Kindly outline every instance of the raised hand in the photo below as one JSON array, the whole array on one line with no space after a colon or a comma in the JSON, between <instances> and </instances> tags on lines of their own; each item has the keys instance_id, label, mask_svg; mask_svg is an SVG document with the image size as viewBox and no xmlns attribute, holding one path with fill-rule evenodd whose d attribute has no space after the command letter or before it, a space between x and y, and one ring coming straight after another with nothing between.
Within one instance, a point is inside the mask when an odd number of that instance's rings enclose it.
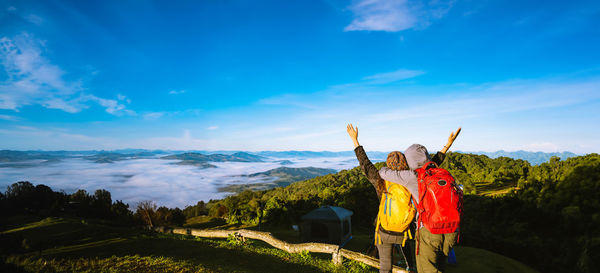
<instances>
[{"instance_id":1,"label":"raised hand","mask_svg":"<svg viewBox=\"0 0 600 273\"><path fill-rule=\"evenodd\" d=\"M456 132L451 132L451 135L449 136L447 145L448 147L451 146L459 134L461 130L461 128L460 126Z\"/></svg>"},{"instance_id":2,"label":"raised hand","mask_svg":"<svg viewBox=\"0 0 600 273\"><path fill-rule=\"evenodd\" d=\"M355 148L359 146L358 137L358 127L354 128L352 124L348 124L347 126L347 130L348 134L354 143Z\"/></svg>"},{"instance_id":3,"label":"raised hand","mask_svg":"<svg viewBox=\"0 0 600 273\"><path fill-rule=\"evenodd\" d=\"M449 149L461 131L461 127L459 127L456 132L451 132L450 136L449 136L447 144L444 147L441 151L442 153L446 153Z\"/></svg>"}]
</instances>

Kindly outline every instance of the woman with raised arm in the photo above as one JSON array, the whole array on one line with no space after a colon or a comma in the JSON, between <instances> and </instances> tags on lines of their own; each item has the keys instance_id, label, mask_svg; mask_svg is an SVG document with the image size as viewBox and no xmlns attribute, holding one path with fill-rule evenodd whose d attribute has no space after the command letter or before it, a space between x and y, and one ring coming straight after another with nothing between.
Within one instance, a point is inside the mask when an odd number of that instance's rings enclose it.
<instances>
[{"instance_id":1,"label":"woman with raised arm","mask_svg":"<svg viewBox=\"0 0 600 273\"><path fill-rule=\"evenodd\" d=\"M403 244L406 240L406 236L405 232L408 228L407 227L400 231L387 230L380 224L380 215L379 213L376 224L375 239L375 244L378 250L380 265L379 272L384 273L392 272L392 248L393 244ZM375 188L378 197L381 203L382 194L388 197L390 189L386 186L386 182L380 176L376 168L369 159L363 148L358 141L358 129L349 124L347 127L347 131L354 144L356 156L363 171L367 178ZM385 164L392 170L409 170L405 157L401 152L396 151L389 153ZM399 186L403 188L407 195L406 205L410 205L410 194L404 187ZM411 217L408 221L412 221L412 217L414 217L414 211L413 209ZM386 205L385 209L391 210L391 203L389 209L387 207L387 200L385 200ZM411 213L408 210L401 213Z\"/></svg>"}]
</instances>

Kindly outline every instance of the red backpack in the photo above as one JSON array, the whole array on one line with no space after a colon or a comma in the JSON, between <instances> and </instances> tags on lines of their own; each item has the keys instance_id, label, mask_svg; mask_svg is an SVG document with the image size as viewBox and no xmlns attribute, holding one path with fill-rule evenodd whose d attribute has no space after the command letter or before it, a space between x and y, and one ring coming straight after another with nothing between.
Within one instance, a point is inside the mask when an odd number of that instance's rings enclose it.
<instances>
[{"instance_id":1,"label":"red backpack","mask_svg":"<svg viewBox=\"0 0 600 273\"><path fill-rule=\"evenodd\" d=\"M428 162L422 167L416 170L418 177L418 186L419 198L417 203L418 221L418 226L422 223L431 233L436 234L452 233L456 231L459 226L462 212L463 196L463 192L455 182L454 178L447 170L440 168L433 162Z\"/></svg>"}]
</instances>

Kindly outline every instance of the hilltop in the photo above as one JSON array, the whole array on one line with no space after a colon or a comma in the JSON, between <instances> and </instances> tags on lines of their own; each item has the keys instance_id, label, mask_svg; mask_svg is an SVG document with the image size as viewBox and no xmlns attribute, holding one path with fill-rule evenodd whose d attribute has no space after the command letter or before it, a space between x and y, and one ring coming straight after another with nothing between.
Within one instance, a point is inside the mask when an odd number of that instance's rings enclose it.
<instances>
[{"instance_id":1,"label":"hilltop","mask_svg":"<svg viewBox=\"0 0 600 273\"><path fill-rule=\"evenodd\" d=\"M332 169L309 167L298 168L280 167L279 168L273 169L263 172L254 173L249 175L243 175L247 177L253 177L274 178L274 180L269 182L235 185L231 185L220 187L219 190L225 192L241 192L245 190L266 190L289 185L294 182L301 181L324 175L335 173L338 171Z\"/></svg>"}]
</instances>

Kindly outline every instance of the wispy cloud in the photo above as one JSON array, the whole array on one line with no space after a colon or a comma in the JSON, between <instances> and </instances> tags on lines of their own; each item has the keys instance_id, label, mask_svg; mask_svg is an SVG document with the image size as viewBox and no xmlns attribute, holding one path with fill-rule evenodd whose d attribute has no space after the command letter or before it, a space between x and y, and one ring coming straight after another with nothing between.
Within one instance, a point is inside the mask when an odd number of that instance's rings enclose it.
<instances>
[{"instance_id":1,"label":"wispy cloud","mask_svg":"<svg viewBox=\"0 0 600 273\"><path fill-rule=\"evenodd\" d=\"M170 90L169 93L170 94L176 95L186 93L186 90Z\"/></svg>"},{"instance_id":2,"label":"wispy cloud","mask_svg":"<svg viewBox=\"0 0 600 273\"><path fill-rule=\"evenodd\" d=\"M16 11L17 10L16 7L12 6L9 6L7 9L7 11Z\"/></svg>"},{"instance_id":3,"label":"wispy cloud","mask_svg":"<svg viewBox=\"0 0 600 273\"><path fill-rule=\"evenodd\" d=\"M219 128L218 126L210 126L206 129L209 130L215 130Z\"/></svg>"},{"instance_id":4,"label":"wispy cloud","mask_svg":"<svg viewBox=\"0 0 600 273\"><path fill-rule=\"evenodd\" d=\"M448 11L452 7L453 1L420 1L398 0L356 0L348 8L354 15L354 19L349 25L345 27L345 31L355 31L362 30L395 32L414 28L419 29L426 28L433 21L442 18Z\"/></svg>"},{"instance_id":5,"label":"wispy cloud","mask_svg":"<svg viewBox=\"0 0 600 273\"><path fill-rule=\"evenodd\" d=\"M0 138L2 138L4 147L11 147L11 149L37 149L60 150L66 148L74 150L107 149L114 147L114 143L119 143L116 140L104 137L90 136L79 133L75 133L63 128L39 128L27 126L16 126L11 128L0 129ZM36 143L35 146L31 146L32 143Z\"/></svg>"},{"instance_id":6,"label":"wispy cloud","mask_svg":"<svg viewBox=\"0 0 600 273\"><path fill-rule=\"evenodd\" d=\"M160 118L164 116L165 114L165 112L151 112L143 114L143 118L147 120L155 120Z\"/></svg>"},{"instance_id":7,"label":"wispy cloud","mask_svg":"<svg viewBox=\"0 0 600 273\"><path fill-rule=\"evenodd\" d=\"M85 93L82 82L78 80L72 81L63 80L66 72L43 56L44 41L35 38L29 34L25 33L11 38L7 37L0 38L0 63L7 77L4 81L0 82L0 109L10 109L18 112L19 108L28 105L40 105L46 108L60 110L71 113L76 113L89 107L88 102L94 102L104 107L107 113L118 115L126 114L131 115L135 113L116 100L108 99Z\"/></svg>"},{"instance_id":8,"label":"wispy cloud","mask_svg":"<svg viewBox=\"0 0 600 273\"><path fill-rule=\"evenodd\" d=\"M523 146L522 149L528 151L533 151L552 152L558 152L560 151L560 147L556 144L551 142L537 142L526 145Z\"/></svg>"},{"instance_id":9,"label":"wispy cloud","mask_svg":"<svg viewBox=\"0 0 600 273\"><path fill-rule=\"evenodd\" d=\"M121 94L117 94L117 98L118 100L123 101L129 104L131 103L131 99L127 98L126 96Z\"/></svg>"},{"instance_id":10,"label":"wispy cloud","mask_svg":"<svg viewBox=\"0 0 600 273\"><path fill-rule=\"evenodd\" d=\"M39 26L43 24L44 23L44 19L41 17L37 15L33 14L30 14L23 17L23 18L31 23L36 25Z\"/></svg>"},{"instance_id":11,"label":"wispy cloud","mask_svg":"<svg viewBox=\"0 0 600 273\"><path fill-rule=\"evenodd\" d=\"M261 99L257 102L260 104L271 105L289 105L299 107L301 108L314 109L312 102L307 102L303 100L304 95L298 94L293 94L287 93L289 94L284 94L266 98Z\"/></svg>"},{"instance_id":12,"label":"wispy cloud","mask_svg":"<svg viewBox=\"0 0 600 273\"><path fill-rule=\"evenodd\" d=\"M6 115L5 115L0 115L0 119L10 121L18 121L21 119L17 117L16 116Z\"/></svg>"},{"instance_id":13,"label":"wispy cloud","mask_svg":"<svg viewBox=\"0 0 600 273\"><path fill-rule=\"evenodd\" d=\"M93 101L97 102L99 105L105 107L105 111L108 113L115 115L124 115L122 114L131 115L135 115L137 114L133 111L128 109L126 109L125 105L121 104L117 100L105 99L92 95L88 95L84 97L86 100Z\"/></svg>"},{"instance_id":14,"label":"wispy cloud","mask_svg":"<svg viewBox=\"0 0 600 273\"><path fill-rule=\"evenodd\" d=\"M200 149L204 149L210 141L206 139L197 138L193 137L191 132L189 129L185 129L181 137L172 136L156 137L152 137L136 140L136 146L141 147L146 147L150 149L161 149L168 150L172 149L177 150L188 150L192 149L196 150Z\"/></svg>"},{"instance_id":15,"label":"wispy cloud","mask_svg":"<svg viewBox=\"0 0 600 273\"><path fill-rule=\"evenodd\" d=\"M416 77L421 75L426 72L419 70L411 70L401 69L391 72L381 73L369 76L363 78L363 80L370 84L382 84L389 83L402 80Z\"/></svg>"},{"instance_id":16,"label":"wispy cloud","mask_svg":"<svg viewBox=\"0 0 600 273\"><path fill-rule=\"evenodd\" d=\"M273 106L268 115L271 119L268 126L261 124L247 127L244 131L254 137L240 140L248 142L246 146L270 149L264 146L274 145L278 148L340 150L347 149L346 137L341 129L348 122L357 123L364 131L363 138L374 150L389 150L394 148L393 143L418 141L426 145L435 145L456 127L463 126L469 130L460 149L467 150L516 150L521 149L534 150L569 150L575 152L586 152L573 143L589 143L585 136L594 135L597 129L583 129L584 124L593 123L598 119L593 110L600 100L600 77L575 78L569 76L562 77L510 80L480 84L469 84L425 85L413 83L399 86L362 84L339 85L324 91L305 94L290 94L270 99L271 102L287 103L291 97L296 105L310 104L311 108L298 108L294 113ZM554 118L556 124L548 125L548 120L540 119L540 115L555 115L561 119ZM278 133L274 131L275 127L292 127L289 131ZM530 143L552 143L557 146L545 145L536 146ZM320 136L319 132L330 132Z\"/></svg>"},{"instance_id":17,"label":"wispy cloud","mask_svg":"<svg viewBox=\"0 0 600 273\"><path fill-rule=\"evenodd\" d=\"M381 111L370 116L372 120L385 123L418 118L428 118L441 115L449 116L455 119L480 117L540 109L554 108L583 103L600 99L600 77L576 81L563 81L552 79L546 79L514 80L476 85L469 85L454 87L444 87L450 89L459 89L461 95L454 95L438 96L421 102L412 106L390 111ZM423 92L428 93L426 88Z\"/></svg>"}]
</instances>

